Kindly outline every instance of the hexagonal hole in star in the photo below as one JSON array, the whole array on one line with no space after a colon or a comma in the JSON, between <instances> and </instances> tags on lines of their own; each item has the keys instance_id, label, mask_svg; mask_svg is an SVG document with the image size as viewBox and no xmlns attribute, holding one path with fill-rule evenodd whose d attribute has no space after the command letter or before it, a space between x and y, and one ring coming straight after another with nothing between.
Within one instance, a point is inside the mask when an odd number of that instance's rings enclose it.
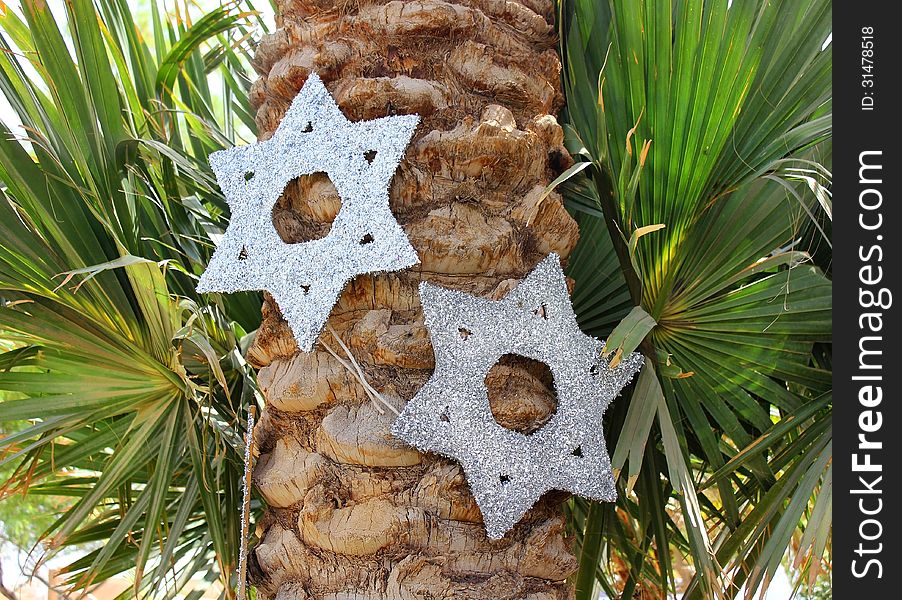
<instances>
[{"instance_id":1,"label":"hexagonal hole in star","mask_svg":"<svg viewBox=\"0 0 902 600\"><path fill-rule=\"evenodd\" d=\"M301 176L290 181L272 210L272 221L277 232L284 242L290 244L300 243L325 238L329 233L335 218L341 207L341 199L335 187L325 172L319 172Z\"/></svg>"},{"instance_id":2,"label":"hexagonal hole in star","mask_svg":"<svg viewBox=\"0 0 902 600\"><path fill-rule=\"evenodd\" d=\"M495 419L502 427L528 435L540 429L557 412L558 400L554 388L553 376L548 364L515 354L505 354L489 371L485 379L491 411Z\"/></svg>"}]
</instances>

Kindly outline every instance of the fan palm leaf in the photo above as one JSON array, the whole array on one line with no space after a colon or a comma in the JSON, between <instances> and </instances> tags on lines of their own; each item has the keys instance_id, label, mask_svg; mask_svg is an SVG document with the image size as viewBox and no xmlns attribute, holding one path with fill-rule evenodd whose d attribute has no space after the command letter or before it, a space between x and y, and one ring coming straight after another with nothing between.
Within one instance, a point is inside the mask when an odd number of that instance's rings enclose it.
<instances>
[{"instance_id":1,"label":"fan palm leaf","mask_svg":"<svg viewBox=\"0 0 902 600\"><path fill-rule=\"evenodd\" d=\"M651 359L644 373L656 372L661 386L637 384L629 404L613 407L610 420L617 442L613 465L622 470L623 500L607 520L587 519L596 545L633 563L626 591L640 583L675 588L668 548L690 554L696 578L679 586L690 596L733 597L745 583L750 594L775 573L802 515L815 501L817 489L829 480L829 432L817 417L792 417L830 389L830 372L813 357L813 347L830 341L831 283L798 244L828 199L829 171L812 159L829 140L831 56L826 41L830 28L830 3L752 2L588 2L576 0L562 4L561 31L569 142L573 154L593 165L564 184L569 204L581 221L583 236L571 268L577 312L585 329L610 337L625 352L639 346ZM783 422L792 423L774 447L755 442ZM779 445L805 452L805 458L781 463ZM682 524L667 518L669 498L679 501ZM614 590L614 581L586 561L605 589ZM631 532L612 525L625 517L636 526ZM700 478L719 472L704 491L699 488ZM810 546L823 553L824 533ZM792 447L796 436L809 444Z\"/></svg>"},{"instance_id":2,"label":"fan palm leaf","mask_svg":"<svg viewBox=\"0 0 902 600\"><path fill-rule=\"evenodd\" d=\"M0 335L14 346L0 358L1 419L29 423L2 438L2 463L14 465L13 477L0 490L5 496L21 492L69 498L68 508L43 536L50 553L68 546L88 550L62 570L67 584L81 589L121 572L135 570L135 586L123 595L175 596L197 575L219 580L228 597L236 565L244 406L256 397L252 372L241 356L242 341L259 321L259 297L247 294L206 302L192 288L212 249L210 238L223 230L227 207L205 165L208 153L235 142L236 130L251 125L247 103L248 34L253 15L250 4L228 4L192 22L187 5L179 7L179 18L164 18L154 4L153 46L146 41L123 0L67 2L62 22L43 2L25 0L20 13L4 6L0 20L0 88L21 122L22 136L0 123L0 235L5 240L0 250ZM232 91L225 104L218 105L208 80L216 76Z\"/></svg>"}]
</instances>

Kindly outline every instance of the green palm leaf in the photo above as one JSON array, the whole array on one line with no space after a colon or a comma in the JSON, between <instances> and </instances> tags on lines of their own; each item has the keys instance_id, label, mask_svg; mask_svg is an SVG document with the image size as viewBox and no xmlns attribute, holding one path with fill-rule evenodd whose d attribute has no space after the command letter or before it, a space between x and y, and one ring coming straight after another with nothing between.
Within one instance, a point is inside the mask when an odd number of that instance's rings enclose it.
<instances>
[{"instance_id":1,"label":"green palm leaf","mask_svg":"<svg viewBox=\"0 0 902 600\"><path fill-rule=\"evenodd\" d=\"M215 116L208 78L219 74L233 87L246 79L249 49L223 32L250 27L251 12L230 4L191 24L173 26L157 13L152 49L137 29L126 2L77 0L66 5L66 23L59 23L44 3L28 0L19 14L7 8L0 18L0 87L24 128L27 140L18 140L5 125L0 125L0 301L0 335L11 349L0 355L0 413L4 422L25 421L0 440L1 462L14 469L0 494L23 492L69 499L65 511L43 535L49 552L103 541L62 570L68 584L80 589L124 571L135 571L135 584L126 596L175 597L196 575L219 580L228 597L237 559L244 402L255 397L253 374L240 356L241 340L259 321L259 296L247 295L218 299L211 305L194 293L194 283L211 253L210 235L222 232L228 211L206 167L206 154L232 143L237 124L230 108ZM209 64L203 58L211 53L219 59ZM245 98L235 106L247 114Z\"/></svg>"},{"instance_id":2,"label":"green palm leaf","mask_svg":"<svg viewBox=\"0 0 902 600\"><path fill-rule=\"evenodd\" d=\"M824 470L818 458L798 469L812 475L790 484L793 471L780 461L776 447L755 446L756 439L830 387L830 374L814 356L815 344L830 343L831 284L801 246L829 206L829 171L811 160L830 136L830 51L823 47L831 28L829 3L755 2L735 3L642 1L593 3L577 0L562 4L560 19L567 109L567 141L572 153L593 166L561 186L583 230L569 273L578 281L573 298L583 328L607 336L634 306L655 322L640 348L656 363L661 390L639 382L627 407L613 406L609 417L617 466L629 458L617 511L647 536L657 528L654 515L668 514L668 495L680 501L683 525L665 524L654 555L640 559L621 589L661 585L669 568L663 556L682 549L664 539L682 531L697 577L681 590L702 597L734 596L751 572L750 593L769 578L788 548L802 509L808 510ZM767 517L782 529L756 528L753 547L725 541L760 515L756 508L769 498L774 512ZM624 539L608 523L610 539L590 538L632 561L641 538ZM740 472L713 479L713 489L695 491L700 476L721 471L739 455L745 456ZM807 420L783 432L784 440L810 432L818 442L811 451L822 457L824 436ZM645 474L671 482L667 496L640 484ZM657 562L657 577L644 576L643 561ZM605 590L617 587L602 570L595 573ZM823 553L823 534L808 546ZM662 405L655 428L649 410ZM635 493L643 510L634 509L628 499Z\"/></svg>"}]
</instances>

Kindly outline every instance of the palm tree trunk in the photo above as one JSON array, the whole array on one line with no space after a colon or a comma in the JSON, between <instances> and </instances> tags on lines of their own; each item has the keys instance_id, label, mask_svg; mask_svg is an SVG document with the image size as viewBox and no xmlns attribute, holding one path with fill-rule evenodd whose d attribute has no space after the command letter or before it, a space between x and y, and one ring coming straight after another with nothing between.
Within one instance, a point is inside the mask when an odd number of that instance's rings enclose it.
<instances>
[{"instance_id":1,"label":"palm tree trunk","mask_svg":"<svg viewBox=\"0 0 902 600\"><path fill-rule=\"evenodd\" d=\"M377 391L398 408L430 377L433 357L416 290L421 279L493 298L502 296L551 250L566 258L577 241L577 228L555 193L540 201L544 187L570 163L554 113L561 103L551 0L367 1L281 0L278 31L261 42L255 61L261 76L251 91L262 138L272 133L310 72L316 70L351 120L417 112L423 119L391 186L392 208L420 255L421 264L405 272L358 277L343 294L328 321ZM251 572L262 598L344 600L445 598L553 600L573 595L565 580L577 567L565 534L560 494L547 496L503 541L489 542L459 466L439 457L420 454L393 440L387 431L395 415L372 404L356 377L320 345L310 354L299 353L274 301L266 299L263 324L249 354L268 404L255 433L261 452L254 481L270 507L256 529L260 540L251 557ZM503 425L526 431L550 416L555 402L546 377L523 360L510 360L492 370L488 379L494 414ZM327 178L312 176L292 185L274 212L275 223L286 242L323 234L341 203ZM326 331L321 339L341 356L340 344Z\"/></svg>"}]
</instances>

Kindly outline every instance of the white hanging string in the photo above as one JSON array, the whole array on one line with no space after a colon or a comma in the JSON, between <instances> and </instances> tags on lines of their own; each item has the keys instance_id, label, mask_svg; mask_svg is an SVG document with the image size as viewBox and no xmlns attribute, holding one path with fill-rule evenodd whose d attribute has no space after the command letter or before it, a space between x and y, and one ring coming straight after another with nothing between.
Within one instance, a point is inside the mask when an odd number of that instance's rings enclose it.
<instances>
[{"instance_id":1,"label":"white hanging string","mask_svg":"<svg viewBox=\"0 0 902 600\"><path fill-rule=\"evenodd\" d=\"M397 416L400 412L380 394L368 381L364 373L351 352L331 325L326 325L333 338L338 344L349 360L350 364L339 356L334 350L321 339L320 342L325 349L356 378L380 414L385 414L380 404L388 409Z\"/></svg>"}]
</instances>

